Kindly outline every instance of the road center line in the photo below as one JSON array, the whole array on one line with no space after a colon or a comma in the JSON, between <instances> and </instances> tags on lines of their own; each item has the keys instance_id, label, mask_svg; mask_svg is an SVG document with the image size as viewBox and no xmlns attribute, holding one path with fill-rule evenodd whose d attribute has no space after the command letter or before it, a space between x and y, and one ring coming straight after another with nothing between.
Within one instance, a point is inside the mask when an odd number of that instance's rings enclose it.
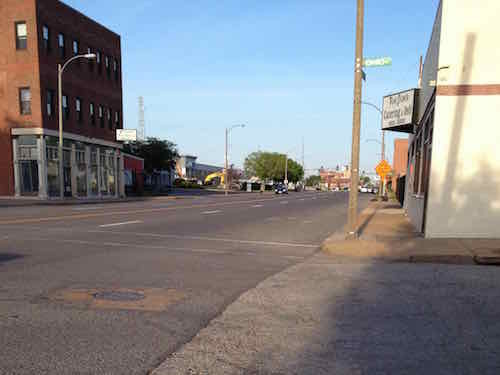
<instances>
[{"instance_id":1,"label":"road center line","mask_svg":"<svg viewBox=\"0 0 500 375\"><path fill-rule=\"evenodd\" d=\"M124 225L135 224L142 223L142 221L129 221L127 222L115 223L100 225L99 227L103 228L110 227L120 226Z\"/></svg>"},{"instance_id":2,"label":"road center line","mask_svg":"<svg viewBox=\"0 0 500 375\"><path fill-rule=\"evenodd\" d=\"M252 208L260 208L264 206L262 205L257 204L257 205L252 206Z\"/></svg>"},{"instance_id":3,"label":"road center line","mask_svg":"<svg viewBox=\"0 0 500 375\"><path fill-rule=\"evenodd\" d=\"M205 211L201 213L204 215L206 215L219 213L223 212L220 210L215 210L213 211Z\"/></svg>"}]
</instances>

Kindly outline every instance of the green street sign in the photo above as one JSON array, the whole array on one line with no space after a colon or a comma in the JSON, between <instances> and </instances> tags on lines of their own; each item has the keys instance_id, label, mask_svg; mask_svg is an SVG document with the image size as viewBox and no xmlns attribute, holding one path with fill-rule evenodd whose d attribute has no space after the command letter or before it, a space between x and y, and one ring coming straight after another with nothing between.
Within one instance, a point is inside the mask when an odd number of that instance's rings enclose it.
<instances>
[{"instance_id":1,"label":"green street sign","mask_svg":"<svg viewBox=\"0 0 500 375\"><path fill-rule=\"evenodd\" d=\"M374 67L391 66L392 64L392 58L390 57L378 57L380 58L376 58L364 59L363 63L363 67Z\"/></svg>"}]
</instances>

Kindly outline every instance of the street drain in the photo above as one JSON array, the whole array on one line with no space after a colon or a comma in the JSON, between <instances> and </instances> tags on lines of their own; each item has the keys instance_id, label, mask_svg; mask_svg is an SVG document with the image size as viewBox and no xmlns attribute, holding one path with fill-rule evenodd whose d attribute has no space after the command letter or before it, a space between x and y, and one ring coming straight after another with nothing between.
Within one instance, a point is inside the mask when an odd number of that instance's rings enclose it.
<instances>
[{"instance_id":1,"label":"street drain","mask_svg":"<svg viewBox=\"0 0 500 375\"><path fill-rule=\"evenodd\" d=\"M92 294L94 298L100 300L113 301L120 302L139 301L145 299L145 295L142 293L130 291L113 291L103 291Z\"/></svg>"}]
</instances>

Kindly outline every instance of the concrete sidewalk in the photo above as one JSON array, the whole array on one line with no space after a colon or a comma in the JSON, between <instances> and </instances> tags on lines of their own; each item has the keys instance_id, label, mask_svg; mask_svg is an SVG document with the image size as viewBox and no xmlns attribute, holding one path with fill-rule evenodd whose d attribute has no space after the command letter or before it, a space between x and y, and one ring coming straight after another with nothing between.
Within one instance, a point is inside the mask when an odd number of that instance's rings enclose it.
<instances>
[{"instance_id":1,"label":"concrete sidewalk","mask_svg":"<svg viewBox=\"0 0 500 375\"><path fill-rule=\"evenodd\" d=\"M500 240L496 239L426 239L416 232L406 216L404 211L397 203L385 202L372 202L372 204L360 214L358 225L359 231L359 240L344 240L344 233L336 233L324 242L322 249L325 253L335 256L356 259L409 262L461 264L500 264Z\"/></svg>"}]
</instances>

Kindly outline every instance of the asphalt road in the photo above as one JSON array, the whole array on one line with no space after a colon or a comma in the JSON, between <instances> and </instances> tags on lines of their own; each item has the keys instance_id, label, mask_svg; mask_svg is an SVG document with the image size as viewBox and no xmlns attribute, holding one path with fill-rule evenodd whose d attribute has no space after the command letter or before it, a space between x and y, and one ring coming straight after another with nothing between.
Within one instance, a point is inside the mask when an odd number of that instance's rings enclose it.
<instances>
[{"instance_id":1,"label":"asphalt road","mask_svg":"<svg viewBox=\"0 0 500 375\"><path fill-rule=\"evenodd\" d=\"M215 195L178 199L165 198L139 202L62 206L3 207L0 212L0 374L145 374L192 337L245 291L251 289L264 279L306 259L316 252L322 241L333 231L341 230L346 220L347 194L309 192L282 196L251 194L240 194L227 197ZM360 207L364 207L372 196L362 195Z\"/></svg>"}]
</instances>

